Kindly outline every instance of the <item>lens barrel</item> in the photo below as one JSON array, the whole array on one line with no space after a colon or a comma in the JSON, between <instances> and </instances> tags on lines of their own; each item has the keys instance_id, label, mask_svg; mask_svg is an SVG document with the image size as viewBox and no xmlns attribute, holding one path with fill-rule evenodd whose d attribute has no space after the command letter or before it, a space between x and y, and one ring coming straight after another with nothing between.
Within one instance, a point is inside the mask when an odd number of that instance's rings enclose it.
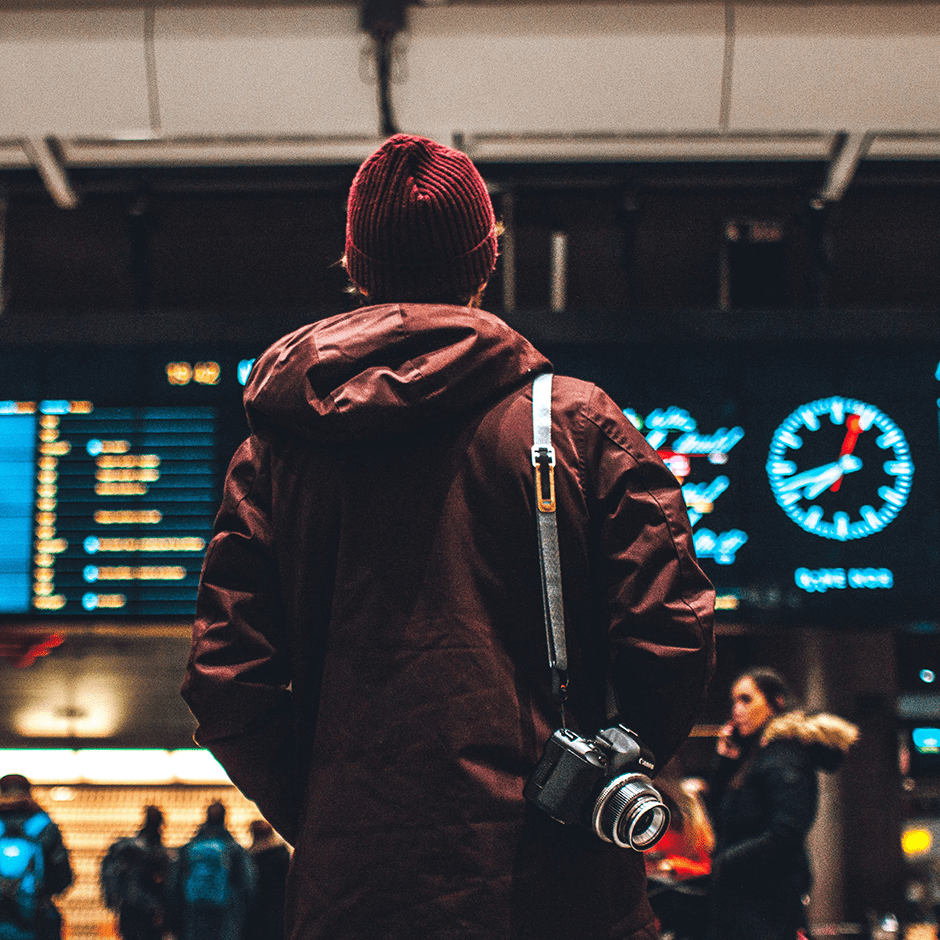
<instances>
[{"instance_id":1,"label":"lens barrel","mask_svg":"<svg viewBox=\"0 0 940 940\"><path fill-rule=\"evenodd\" d=\"M647 777L641 774L628 774L616 778L608 783L597 798L592 817L594 831L603 841L611 842L622 848L629 848L642 852L654 846L666 832L669 821L669 811Z\"/></svg>"}]
</instances>

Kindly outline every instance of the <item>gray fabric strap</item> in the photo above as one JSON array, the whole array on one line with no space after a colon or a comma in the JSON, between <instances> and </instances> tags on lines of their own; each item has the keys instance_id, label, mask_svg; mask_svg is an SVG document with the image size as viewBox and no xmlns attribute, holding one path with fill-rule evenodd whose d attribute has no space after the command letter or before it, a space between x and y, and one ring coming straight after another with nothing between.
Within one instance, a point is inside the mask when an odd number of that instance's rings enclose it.
<instances>
[{"instance_id":1,"label":"gray fabric strap","mask_svg":"<svg viewBox=\"0 0 940 940\"><path fill-rule=\"evenodd\" d=\"M555 454L551 442L551 407L552 373L543 373L533 381L533 436L532 459L535 476L536 511L545 622L549 664L552 675L552 695L557 704L563 704L568 690L567 662L555 500L554 477Z\"/></svg>"}]
</instances>

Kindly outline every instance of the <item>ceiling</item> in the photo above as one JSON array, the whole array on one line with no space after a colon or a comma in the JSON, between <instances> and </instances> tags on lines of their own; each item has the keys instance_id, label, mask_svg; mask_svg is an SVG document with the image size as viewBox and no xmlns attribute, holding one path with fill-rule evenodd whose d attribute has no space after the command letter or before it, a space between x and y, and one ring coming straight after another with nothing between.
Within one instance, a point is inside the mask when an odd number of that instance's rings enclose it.
<instances>
[{"instance_id":1,"label":"ceiling","mask_svg":"<svg viewBox=\"0 0 940 940\"><path fill-rule=\"evenodd\" d=\"M68 174L75 168L358 164L385 138L378 100L385 89L396 128L458 145L480 162L801 160L830 161L823 198L839 199L861 160L934 160L940 158L940 4L866 1L806 3L766 0L649 0L645 2L439 3L408 7L406 25L389 46L390 82L380 84L376 44L361 30L358 5L347 2L104 2L92 0L7 0L0 14L0 69L6 89L0 105L0 168L38 171L56 202L67 209L80 198Z\"/></svg>"}]
</instances>

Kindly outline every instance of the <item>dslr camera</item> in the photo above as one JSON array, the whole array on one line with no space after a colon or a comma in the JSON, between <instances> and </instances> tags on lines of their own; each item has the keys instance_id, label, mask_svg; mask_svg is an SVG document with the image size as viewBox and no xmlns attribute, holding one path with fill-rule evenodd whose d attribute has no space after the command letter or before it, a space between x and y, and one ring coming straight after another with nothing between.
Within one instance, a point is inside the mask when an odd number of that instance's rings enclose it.
<instances>
[{"instance_id":1,"label":"dslr camera","mask_svg":"<svg viewBox=\"0 0 940 940\"><path fill-rule=\"evenodd\" d=\"M599 732L593 740L587 739L566 728L555 731L546 744L544 754L524 789L524 796L558 822L565 824L584 822L604 841L641 852L650 849L666 832L670 814L647 774L654 771L653 755L628 728L619 724Z\"/></svg>"}]
</instances>

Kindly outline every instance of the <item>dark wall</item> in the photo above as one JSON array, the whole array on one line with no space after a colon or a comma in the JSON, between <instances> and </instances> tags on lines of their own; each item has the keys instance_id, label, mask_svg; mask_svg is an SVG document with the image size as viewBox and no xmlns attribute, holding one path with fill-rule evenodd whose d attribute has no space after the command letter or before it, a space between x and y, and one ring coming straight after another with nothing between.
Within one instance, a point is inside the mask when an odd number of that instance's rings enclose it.
<instances>
[{"instance_id":1,"label":"dark wall","mask_svg":"<svg viewBox=\"0 0 940 940\"><path fill-rule=\"evenodd\" d=\"M572 333L570 316L549 313L552 232L568 234L567 311L604 319L606 333L622 337L664 323L715 324L716 336L845 331L847 319L859 335L930 335L940 309L940 178L929 164L864 166L840 203L822 207L812 200L825 173L822 165L485 166L499 215L506 215L506 194L512 194L517 317L538 311L543 320ZM210 334L213 314L246 321L301 312L304 319L329 315L351 306L339 260L343 250L346 196L354 167L75 172L80 202L76 210L58 210L30 172L11 172L0 178L8 202L3 287L5 336L24 341L44 340L41 315L120 314L122 329L133 334L136 316L185 312L206 318ZM500 314L505 308L500 268L487 294L487 307Z\"/></svg>"}]
</instances>

